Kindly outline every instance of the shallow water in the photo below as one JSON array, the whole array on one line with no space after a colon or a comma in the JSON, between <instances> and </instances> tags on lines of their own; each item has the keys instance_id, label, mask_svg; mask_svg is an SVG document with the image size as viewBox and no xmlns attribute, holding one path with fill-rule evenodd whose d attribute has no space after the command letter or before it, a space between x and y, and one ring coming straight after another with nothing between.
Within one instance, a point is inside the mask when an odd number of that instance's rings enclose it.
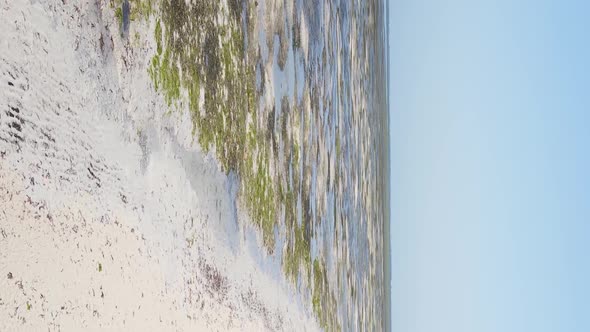
<instances>
[{"instance_id":1,"label":"shallow water","mask_svg":"<svg viewBox=\"0 0 590 332\"><path fill-rule=\"evenodd\" d=\"M386 292L384 285L385 222L388 218L388 123L386 85L384 4L381 0L359 1L254 1L230 0L226 2L204 0L188 5L182 1L162 1L155 27L156 51L148 70L156 88L163 91L169 107L179 107L186 92L196 134L203 151L214 153L222 169L239 182L238 195L262 239L261 248L294 285L303 303L310 304L320 326L330 330L382 330Z\"/></svg>"},{"instance_id":2,"label":"shallow water","mask_svg":"<svg viewBox=\"0 0 590 332\"><path fill-rule=\"evenodd\" d=\"M276 173L287 173L288 182L298 181L297 204L297 223L309 225L312 261L319 258L326 263L328 284L336 303L331 309L329 301L323 302L325 310L334 310L339 326L344 330L382 330L384 325L384 309L386 297L384 282L384 247L384 222L388 220L388 139L386 87L384 3L378 0L350 2L346 1L296 1L291 3L260 0L256 9L258 22L253 36L247 40L257 44L260 57L256 72L256 84L260 95L258 110L260 116L277 128L284 112L294 118L291 130L299 132L294 135L276 134L277 146L281 149L293 147L299 157L294 165L279 160L284 153L280 150L273 166L280 169ZM292 235L284 224L280 222L276 247L280 249ZM305 290L304 282L299 281L298 286ZM294 137L292 142L284 141L289 137Z\"/></svg>"}]
</instances>

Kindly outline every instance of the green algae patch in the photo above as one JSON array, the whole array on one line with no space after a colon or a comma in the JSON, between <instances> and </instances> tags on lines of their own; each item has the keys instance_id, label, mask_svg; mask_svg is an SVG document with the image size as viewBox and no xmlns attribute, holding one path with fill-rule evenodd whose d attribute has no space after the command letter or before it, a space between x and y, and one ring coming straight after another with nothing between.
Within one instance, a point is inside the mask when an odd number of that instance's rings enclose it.
<instances>
[{"instance_id":1,"label":"green algae patch","mask_svg":"<svg viewBox=\"0 0 590 332\"><path fill-rule=\"evenodd\" d=\"M156 42L157 48L157 54L158 56L162 54L162 46L163 48L162 41L162 29L161 24L159 18L156 22L156 25L154 33L154 38Z\"/></svg>"},{"instance_id":2,"label":"green algae patch","mask_svg":"<svg viewBox=\"0 0 590 332\"><path fill-rule=\"evenodd\" d=\"M263 238L263 242L266 248L272 251L275 245L274 230L277 218L275 204L274 200L275 196L275 192L272 180L268 174L268 170L263 158L260 156L257 164L255 173L247 175L244 189L246 193L246 198L247 206L255 223L259 226L262 231Z\"/></svg>"},{"instance_id":3,"label":"green algae patch","mask_svg":"<svg viewBox=\"0 0 590 332\"><path fill-rule=\"evenodd\" d=\"M184 90L188 98L188 106L199 143L204 151L215 153L222 169L226 173L233 172L239 175L242 186L243 199L251 214L253 221L262 231L264 245L270 253L274 250L277 215L276 187L269 170L269 162L264 137L259 135L262 131L256 126L256 111L257 98L255 84L254 66L245 53L239 1L231 1L226 23L217 22L217 14L224 9L218 1L199 1L189 4L182 1L164 0L160 2L159 15L154 28L154 38L156 42L156 51L151 60L148 71L156 90L162 92L168 105L173 107L180 100Z\"/></svg>"},{"instance_id":4,"label":"green algae patch","mask_svg":"<svg viewBox=\"0 0 590 332\"><path fill-rule=\"evenodd\" d=\"M330 292L326 272L326 268L323 262L316 258L313 263L313 279L312 302L312 308L320 325L324 330L331 331L340 331L341 328L337 320L335 319L336 315L335 311L336 305L336 301L334 295Z\"/></svg>"},{"instance_id":5,"label":"green algae patch","mask_svg":"<svg viewBox=\"0 0 590 332\"><path fill-rule=\"evenodd\" d=\"M180 76L177 65L172 62L169 50L168 50L161 56L156 54L152 59L148 71L156 89L163 92L168 106L171 106L173 102L179 99L181 86L180 80Z\"/></svg>"},{"instance_id":6,"label":"green algae patch","mask_svg":"<svg viewBox=\"0 0 590 332\"><path fill-rule=\"evenodd\" d=\"M115 9L115 17L117 20L119 28L120 27L122 26L123 22L123 17L122 8L120 6Z\"/></svg>"},{"instance_id":7,"label":"green algae patch","mask_svg":"<svg viewBox=\"0 0 590 332\"><path fill-rule=\"evenodd\" d=\"M138 13L136 17L154 15L153 35L156 48L148 67L148 73L156 90L161 92L171 112L180 109L179 104L188 105L194 132L203 151L214 154L224 172L237 174L240 180L240 197L248 211L254 225L259 229L265 249L271 254L278 250L282 257L284 274L296 285L300 277L306 277L312 297L312 307L320 325L329 330L340 330L336 320L335 300L327 281L325 266L316 258L312 264L311 239L313 234L309 203L309 190L304 186L305 174L301 176L301 154L305 153L305 143L295 137L298 130L286 129L309 125L310 118L301 117L297 107L291 108L287 99L283 100L275 129L275 110L259 110L255 70L258 60L253 51L246 48L245 38L249 30L243 28L243 19L252 19L255 6L242 6L241 0L229 0L227 9L215 0L202 0L189 3L176 0L161 0L155 7L151 1L131 1L132 12ZM276 236L280 220L284 220L285 235L283 248L277 248ZM283 35L281 53L284 62L289 44ZM282 150L278 148L275 135L280 135L285 143ZM216 20L220 13L225 14L225 20ZM278 162L280 153L284 153L283 163ZM246 12L243 18L240 13L243 8Z\"/></svg>"},{"instance_id":8,"label":"green algae patch","mask_svg":"<svg viewBox=\"0 0 590 332\"><path fill-rule=\"evenodd\" d=\"M154 7L156 0L129 0L130 6L130 18L132 21L144 18L148 18L154 11Z\"/></svg>"},{"instance_id":9,"label":"green algae patch","mask_svg":"<svg viewBox=\"0 0 590 332\"><path fill-rule=\"evenodd\" d=\"M294 282L296 282L300 274L302 266L307 276L310 276L311 266L311 257L309 241L306 238L304 225L299 226L295 225L293 228L287 249L283 257L283 261L285 272L290 279Z\"/></svg>"}]
</instances>

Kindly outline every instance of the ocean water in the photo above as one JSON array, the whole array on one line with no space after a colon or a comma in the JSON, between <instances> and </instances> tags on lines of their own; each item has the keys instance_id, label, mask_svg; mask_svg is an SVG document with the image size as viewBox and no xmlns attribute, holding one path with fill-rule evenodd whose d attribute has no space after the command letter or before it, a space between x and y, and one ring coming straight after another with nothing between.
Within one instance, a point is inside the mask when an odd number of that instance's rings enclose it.
<instances>
[{"instance_id":1,"label":"ocean water","mask_svg":"<svg viewBox=\"0 0 590 332\"><path fill-rule=\"evenodd\" d=\"M321 308L336 323L323 325L330 329L337 325L343 330L384 330L387 324L389 287L384 280L388 279L389 259L388 228L389 216L389 138L388 129L385 3L379 0L357 1L281 1L259 0L256 4L255 17L247 39L248 47L256 58L256 87L258 94L258 120L274 132L269 137L279 156L271 160L271 172L283 175L283 181L295 189L297 225L303 225L305 240L310 242L311 260L324 262L327 288L321 292ZM284 211L276 230L277 240L275 252L289 250L296 236L286 224ZM303 295L314 286L314 278L299 277L297 285ZM287 161L282 157L291 148L296 156ZM286 122L289 128L280 128Z\"/></svg>"}]
</instances>

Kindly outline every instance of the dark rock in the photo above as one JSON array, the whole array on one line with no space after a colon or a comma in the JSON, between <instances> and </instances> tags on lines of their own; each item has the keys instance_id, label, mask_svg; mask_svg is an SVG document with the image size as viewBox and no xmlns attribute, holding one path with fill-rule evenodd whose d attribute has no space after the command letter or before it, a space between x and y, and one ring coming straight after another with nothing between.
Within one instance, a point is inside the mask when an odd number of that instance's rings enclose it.
<instances>
[{"instance_id":1,"label":"dark rock","mask_svg":"<svg viewBox=\"0 0 590 332\"><path fill-rule=\"evenodd\" d=\"M127 32L129 28L130 12L130 6L128 0L125 0L122 5L122 14L123 32L125 33Z\"/></svg>"}]
</instances>

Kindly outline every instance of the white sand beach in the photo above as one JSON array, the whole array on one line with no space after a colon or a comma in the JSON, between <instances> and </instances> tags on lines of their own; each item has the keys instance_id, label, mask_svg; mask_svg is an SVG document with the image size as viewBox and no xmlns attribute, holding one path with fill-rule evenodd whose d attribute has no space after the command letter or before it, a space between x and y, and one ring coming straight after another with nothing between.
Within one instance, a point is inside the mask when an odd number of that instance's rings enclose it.
<instances>
[{"instance_id":1,"label":"white sand beach","mask_svg":"<svg viewBox=\"0 0 590 332\"><path fill-rule=\"evenodd\" d=\"M154 48L152 20L134 22L127 38L120 37L116 19L106 1L72 1L0 0L0 159L0 331L240 331L285 330L310 331L319 329L307 303L285 279L276 258L266 255L239 202L236 178L223 174L212 154L206 156L195 141L189 112L170 110L149 79L146 67Z\"/></svg>"}]
</instances>

